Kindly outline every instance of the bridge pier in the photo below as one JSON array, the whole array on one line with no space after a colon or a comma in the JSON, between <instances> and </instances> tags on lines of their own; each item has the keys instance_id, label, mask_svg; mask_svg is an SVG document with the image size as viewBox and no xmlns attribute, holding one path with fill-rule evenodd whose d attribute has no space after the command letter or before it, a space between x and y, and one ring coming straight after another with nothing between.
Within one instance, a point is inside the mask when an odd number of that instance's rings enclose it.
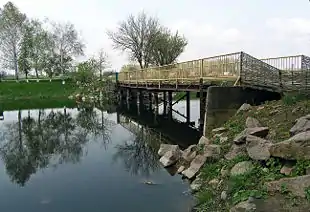
<instances>
[{"instance_id":1,"label":"bridge pier","mask_svg":"<svg viewBox=\"0 0 310 212\"><path fill-rule=\"evenodd\" d=\"M168 118L171 119L172 119L172 111L173 103L172 100L173 102L172 95L172 91L168 91Z\"/></svg>"},{"instance_id":2,"label":"bridge pier","mask_svg":"<svg viewBox=\"0 0 310 212\"><path fill-rule=\"evenodd\" d=\"M166 115L167 113L167 93L165 90L163 93L163 114Z\"/></svg>"},{"instance_id":3,"label":"bridge pier","mask_svg":"<svg viewBox=\"0 0 310 212\"><path fill-rule=\"evenodd\" d=\"M190 124L190 93L188 90L186 93L186 123L189 124Z\"/></svg>"}]
</instances>

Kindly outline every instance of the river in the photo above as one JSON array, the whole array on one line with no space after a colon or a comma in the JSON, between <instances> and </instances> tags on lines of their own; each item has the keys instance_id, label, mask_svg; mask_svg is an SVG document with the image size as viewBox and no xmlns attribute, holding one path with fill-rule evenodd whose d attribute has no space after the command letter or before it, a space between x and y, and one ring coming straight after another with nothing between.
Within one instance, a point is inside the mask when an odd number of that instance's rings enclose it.
<instances>
[{"instance_id":1,"label":"river","mask_svg":"<svg viewBox=\"0 0 310 212\"><path fill-rule=\"evenodd\" d=\"M3 112L3 118L0 122L0 211L7 212L35 212L78 212L93 211L122 212L126 211L139 212L187 212L191 207L193 200L189 192L189 183L178 175L162 167L158 161L157 151L161 142L169 142L174 138L162 136L166 133L158 133L158 129L141 125L127 117L125 113L116 112L108 113L95 108L65 108L61 105L56 108L42 108L27 110L12 110ZM199 113L199 101L192 101L191 113L193 121L197 122ZM185 112L185 102L180 102L175 108ZM184 147L192 143L197 143L196 137L188 139ZM132 130L129 126L139 126ZM179 142L178 138L170 143ZM123 123L119 120L128 120Z\"/></svg>"}]
</instances>

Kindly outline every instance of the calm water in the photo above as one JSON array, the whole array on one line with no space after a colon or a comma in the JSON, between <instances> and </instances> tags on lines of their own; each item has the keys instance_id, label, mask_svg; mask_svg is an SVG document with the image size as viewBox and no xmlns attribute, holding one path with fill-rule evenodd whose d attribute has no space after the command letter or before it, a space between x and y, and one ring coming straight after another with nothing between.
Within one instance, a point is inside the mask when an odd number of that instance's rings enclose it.
<instances>
[{"instance_id":1,"label":"calm water","mask_svg":"<svg viewBox=\"0 0 310 212\"><path fill-rule=\"evenodd\" d=\"M119 117L116 113L110 114L94 109L44 109L36 110L4 111L4 120L0 121L0 212L17 212L21 211L30 212L72 212L98 211L117 212L129 211L136 212L182 212L188 211L192 201L187 192L189 188L188 183L178 175L171 176L168 171L160 166L156 153L159 146L157 134L150 134L148 130L130 121L117 123L127 118ZM157 185L146 185L144 181L152 181Z\"/></svg>"}]
</instances>

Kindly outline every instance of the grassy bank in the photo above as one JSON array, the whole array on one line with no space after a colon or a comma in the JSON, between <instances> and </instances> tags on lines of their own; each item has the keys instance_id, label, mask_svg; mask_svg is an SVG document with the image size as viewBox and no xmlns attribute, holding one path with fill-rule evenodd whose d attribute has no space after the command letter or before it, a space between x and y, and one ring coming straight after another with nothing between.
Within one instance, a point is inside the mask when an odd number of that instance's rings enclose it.
<instances>
[{"instance_id":1,"label":"grassy bank","mask_svg":"<svg viewBox=\"0 0 310 212\"><path fill-rule=\"evenodd\" d=\"M207 211L230 211L230 209L241 202L250 205L254 203L259 211L307 211L310 206L310 187L305 188L305 197L297 196L288 189L291 185L283 183L279 192L273 193L268 190L266 184L271 181L277 181L283 178L290 178L305 175L310 171L310 160L295 160L289 161L275 157L271 157L266 160L255 160L249 157L245 150L244 154L240 154L228 160L225 155L232 151L232 146L234 138L246 128L246 121L247 117L254 117L260 122L262 126L269 128L269 134L265 139L275 144L286 140L291 137L289 131L293 127L295 120L310 113L310 99L302 96L290 95L286 95L282 100L269 102L263 105L254 107L247 111L238 114L234 116L222 126L228 130L220 135L215 133L211 134L209 138L212 144L221 145L221 155L219 160L207 162L201 170L199 178L201 183L201 187L195 195L199 204L198 211L202 212ZM252 170L240 175L234 176L229 172L236 164L244 161L250 161L253 165ZM280 170L289 163L293 168L289 174L285 174ZM221 137L229 138L221 142Z\"/></svg>"},{"instance_id":2,"label":"grassy bank","mask_svg":"<svg viewBox=\"0 0 310 212\"><path fill-rule=\"evenodd\" d=\"M25 83L27 82L0 82L0 101L9 100L21 100L38 99L61 98L66 98L75 91L76 87L74 83L70 81L66 81L66 85L62 85L62 80L56 80L51 82L47 81L33 82Z\"/></svg>"}]
</instances>

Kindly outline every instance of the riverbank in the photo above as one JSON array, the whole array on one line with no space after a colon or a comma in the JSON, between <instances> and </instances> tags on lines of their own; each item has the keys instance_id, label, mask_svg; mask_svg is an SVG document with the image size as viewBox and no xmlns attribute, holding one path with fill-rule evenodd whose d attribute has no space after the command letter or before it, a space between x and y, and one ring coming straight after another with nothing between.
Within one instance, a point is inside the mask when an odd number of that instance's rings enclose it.
<instances>
[{"instance_id":1,"label":"riverbank","mask_svg":"<svg viewBox=\"0 0 310 212\"><path fill-rule=\"evenodd\" d=\"M161 162L164 166L176 163L179 173L190 180L193 193L197 200L196 211L202 212L209 211L229 211L233 212L242 211L307 211L310 205L310 99L300 95L286 95L282 100L269 102L259 106L252 106L244 104L236 114L220 128L214 129L208 138L202 137L197 145L193 145L183 151L170 147L170 154L162 145L159 153Z\"/></svg>"},{"instance_id":2,"label":"riverbank","mask_svg":"<svg viewBox=\"0 0 310 212\"><path fill-rule=\"evenodd\" d=\"M9 100L28 100L39 99L62 98L66 98L74 92L76 91L77 87L73 82L69 80L63 85L61 80L56 80L52 81L42 81L38 82L34 81L28 83L26 82L14 82L16 81L8 82L0 82L0 101Z\"/></svg>"},{"instance_id":3,"label":"riverbank","mask_svg":"<svg viewBox=\"0 0 310 212\"><path fill-rule=\"evenodd\" d=\"M200 187L195 195L198 200L198 211L235 211L246 209L260 211L305 211L310 205L310 154L308 150L310 142L310 118L305 117L310 113L310 100L300 96L285 96L282 100L278 101L269 102L261 106L245 108L227 122L222 128L214 129L212 135L209 139L210 143L221 146L221 154L218 160L211 163L207 162L202 169L196 183L200 184Z\"/></svg>"}]
</instances>

